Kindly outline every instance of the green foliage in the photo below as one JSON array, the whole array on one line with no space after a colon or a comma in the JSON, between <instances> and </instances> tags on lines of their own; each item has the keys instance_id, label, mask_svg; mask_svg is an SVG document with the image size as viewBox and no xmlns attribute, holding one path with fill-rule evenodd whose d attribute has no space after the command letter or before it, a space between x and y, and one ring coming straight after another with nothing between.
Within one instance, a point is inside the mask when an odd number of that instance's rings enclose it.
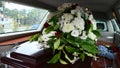
<instances>
[{"instance_id":1,"label":"green foliage","mask_svg":"<svg viewBox=\"0 0 120 68\"><path fill-rule=\"evenodd\" d=\"M101 35L99 31L97 30L93 30L92 32L98 37L102 36Z\"/></svg>"},{"instance_id":2,"label":"green foliage","mask_svg":"<svg viewBox=\"0 0 120 68\"><path fill-rule=\"evenodd\" d=\"M31 36L29 41L31 42L36 41L38 41L38 39L40 35L41 34L36 34L32 36Z\"/></svg>"},{"instance_id":3,"label":"green foliage","mask_svg":"<svg viewBox=\"0 0 120 68\"><path fill-rule=\"evenodd\" d=\"M70 53L76 52L80 52L79 49L69 46L65 46L66 51Z\"/></svg>"},{"instance_id":4,"label":"green foliage","mask_svg":"<svg viewBox=\"0 0 120 68\"><path fill-rule=\"evenodd\" d=\"M49 26L45 31L47 33L51 32L51 30L52 32L54 27L53 26Z\"/></svg>"},{"instance_id":5,"label":"green foliage","mask_svg":"<svg viewBox=\"0 0 120 68\"><path fill-rule=\"evenodd\" d=\"M58 61L60 58L61 52L57 53L48 63L54 63L58 62Z\"/></svg>"},{"instance_id":6,"label":"green foliage","mask_svg":"<svg viewBox=\"0 0 120 68\"><path fill-rule=\"evenodd\" d=\"M75 13L72 14L71 13L71 9L73 9L78 5L76 4L71 7L67 7L66 9L61 11L61 12L56 13L56 15L52 16L47 23L48 24L50 25L48 27L44 27L45 31L45 35L43 31L42 37L43 36L45 36L46 39L47 37L47 41L43 39L43 40L37 35L34 37L33 35L32 39L35 39L40 41L41 42L45 43L45 44L50 46L50 47L53 51L53 58L47 63L55 63L60 62L61 64L65 64L72 63L73 57L79 57L83 62L84 60L86 55L91 57L95 57L96 54L98 54L98 50L96 45L95 44L95 40L92 39L87 36L91 33L89 32L94 32L92 33L98 37L99 36L100 36L99 32L96 30L92 30L94 29L94 25L92 24L91 20L88 19L89 16L90 15L85 12L86 13L81 13L82 16L81 16L83 20L84 20L83 25L85 29L81 29L76 26L78 24L76 24L71 21L76 21L73 19L75 19L80 16L77 16L77 13L73 14ZM72 24L73 23L74 27L73 25L74 29L72 31L68 32L67 31L65 32L63 31L63 27L67 28L68 26L69 28L69 25L65 25L66 23L66 19L65 21L63 20L68 18L66 18L67 16L64 17L64 13L68 13L68 15L69 17L69 14L74 15L70 17L73 18L67 21L68 24ZM71 33L73 32L74 35L74 30L76 30L76 34L78 34L78 36L77 37L72 35ZM85 34L85 39L80 37L84 37ZM50 33L54 32L53 33L53 34ZM85 27L84 25L85 22ZM78 33L77 31L78 29ZM61 20L63 21L60 21Z\"/></svg>"},{"instance_id":7,"label":"green foliage","mask_svg":"<svg viewBox=\"0 0 120 68\"><path fill-rule=\"evenodd\" d=\"M82 53L80 56L81 60L84 61L85 57L85 53Z\"/></svg>"},{"instance_id":8,"label":"green foliage","mask_svg":"<svg viewBox=\"0 0 120 68\"><path fill-rule=\"evenodd\" d=\"M68 56L64 50L63 51L63 52L65 56L66 59L71 63L72 63L72 61Z\"/></svg>"},{"instance_id":9,"label":"green foliage","mask_svg":"<svg viewBox=\"0 0 120 68\"><path fill-rule=\"evenodd\" d=\"M53 26L54 25L58 24L56 22L58 21L58 17L56 15L52 17L49 21L49 22L53 22Z\"/></svg>"},{"instance_id":10,"label":"green foliage","mask_svg":"<svg viewBox=\"0 0 120 68\"><path fill-rule=\"evenodd\" d=\"M59 39L55 41L54 44L54 49L57 49L59 47L60 43L60 39Z\"/></svg>"}]
</instances>

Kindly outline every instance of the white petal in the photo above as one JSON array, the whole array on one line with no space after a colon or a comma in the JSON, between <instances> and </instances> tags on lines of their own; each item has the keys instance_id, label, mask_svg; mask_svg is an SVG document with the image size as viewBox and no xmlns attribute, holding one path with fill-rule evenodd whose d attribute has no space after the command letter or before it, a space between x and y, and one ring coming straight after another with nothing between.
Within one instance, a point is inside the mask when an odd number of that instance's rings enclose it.
<instances>
[{"instance_id":1,"label":"white petal","mask_svg":"<svg viewBox=\"0 0 120 68\"><path fill-rule=\"evenodd\" d=\"M75 14L76 12L76 10L71 10L71 14Z\"/></svg>"},{"instance_id":2,"label":"white petal","mask_svg":"<svg viewBox=\"0 0 120 68\"><path fill-rule=\"evenodd\" d=\"M49 39L50 38L46 35L42 35L44 36L41 36L41 39L44 41L48 41Z\"/></svg>"},{"instance_id":3,"label":"white petal","mask_svg":"<svg viewBox=\"0 0 120 68\"><path fill-rule=\"evenodd\" d=\"M79 30L73 30L71 33L72 36L74 37L78 37L79 35Z\"/></svg>"},{"instance_id":4,"label":"white petal","mask_svg":"<svg viewBox=\"0 0 120 68\"><path fill-rule=\"evenodd\" d=\"M64 24L63 28L62 29L63 32L67 32L67 33L73 30L74 30L74 26L71 24Z\"/></svg>"}]
</instances>

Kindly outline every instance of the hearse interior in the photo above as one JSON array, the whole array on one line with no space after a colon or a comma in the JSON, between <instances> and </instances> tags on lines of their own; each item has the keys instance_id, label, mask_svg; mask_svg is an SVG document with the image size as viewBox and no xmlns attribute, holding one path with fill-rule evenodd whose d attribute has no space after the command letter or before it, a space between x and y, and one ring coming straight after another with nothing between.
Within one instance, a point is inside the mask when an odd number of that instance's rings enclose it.
<instances>
[{"instance_id":1,"label":"hearse interior","mask_svg":"<svg viewBox=\"0 0 120 68\"><path fill-rule=\"evenodd\" d=\"M120 68L120 0L0 0L0 68L83 68L83 66L87 66L84 68ZM51 58L51 50L47 49L41 49L36 46L38 44L37 41L35 41L31 43L29 41L30 37L41 32L42 29L44 24L54 13L57 9L57 7L63 4L64 3L76 3L81 6L79 7L84 7L92 12L94 19L95 17L97 29L101 31L100 32L101 35L96 42L96 46L103 46L103 50L108 49L106 50L110 51L108 55L100 56L99 55L97 59L92 59L91 61L88 57L88 62L84 63L80 62L76 62L75 64L62 65L58 64L49 64L45 63ZM35 8L35 10L31 10L31 8ZM82 66L80 65L81 63L82 65ZM103 52L105 51L100 51ZM90 67L89 65L90 62Z\"/></svg>"}]
</instances>

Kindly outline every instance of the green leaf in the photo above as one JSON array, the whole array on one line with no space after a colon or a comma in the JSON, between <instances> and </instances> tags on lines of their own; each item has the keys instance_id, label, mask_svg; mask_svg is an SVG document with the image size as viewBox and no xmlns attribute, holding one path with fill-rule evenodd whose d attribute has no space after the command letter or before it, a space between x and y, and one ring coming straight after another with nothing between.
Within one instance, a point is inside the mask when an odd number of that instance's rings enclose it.
<instances>
[{"instance_id":1,"label":"green leaf","mask_svg":"<svg viewBox=\"0 0 120 68\"><path fill-rule=\"evenodd\" d=\"M66 39L69 43L76 47L79 47L79 42L74 41L76 40Z\"/></svg>"},{"instance_id":2,"label":"green leaf","mask_svg":"<svg viewBox=\"0 0 120 68\"><path fill-rule=\"evenodd\" d=\"M80 56L80 57L83 62L85 58L85 54L83 52Z\"/></svg>"},{"instance_id":3,"label":"green leaf","mask_svg":"<svg viewBox=\"0 0 120 68\"><path fill-rule=\"evenodd\" d=\"M95 30L91 31L98 37L101 35L99 31Z\"/></svg>"},{"instance_id":4,"label":"green leaf","mask_svg":"<svg viewBox=\"0 0 120 68\"><path fill-rule=\"evenodd\" d=\"M48 33L52 31L53 31L53 27L52 26L48 26L50 27L46 28L45 32Z\"/></svg>"},{"instance_id":5,"label":"green leaf","mask_svg":"<svg viewBox=\"0 0 120 68\"><path fill-rule=\"evenodd\" d=\"M56 24L54 27L54 30L58 30L59 29L59 25Z\"/></svg>"},{"instance_id":6,"label":"green leaf","mask_svg":"<svg viewBox=\"0 0 120 68\"><path fill-rule=\"evenodd\" d=\"M46 43L51 44L53 45L55 40L53 39L49 39L51 40L47 40L49 41Z\"/></svg>"},{"instance_id":7,"label":"green leaf","mask_svg":"<svg viewBox=\"0 0 120 68\"><path fill-rule=\"evenodd\" d=\"M53 25L55 25L58 20L57 16L56 15L52 17L49 21L49 22L53 22Z\"/></svg>"},{"instance_id":8,"label":"green leaf","mask_svg":"<svg viewBox=\"0 0 120 68\"><path fill-rule=\"evenodd\" d=\"M60 58L60 52L56 54L48 63L57 63Z\"/></svg>"},{"instance_id":9,"label":"green leaf","mask_svg":"<svg viewBox=\"0 0 120 68\"><path fill-rule=\"evenodd\" d=\"M63 49L65 45L61 45L63 46L59 46L58 49L59 50L63 50Z\"/></svg>"},{"instance_id":10,"label":"green leaf","mask_svg":"<svg viewBox=\"0 0 120 68\"><path fill-rule=\"evenodd\" d=\"M54 49L57 49L59 47L60 43L60 39L57 39L54 43Z\"/></svg>"},{"instance_id":11,"label":"green leaf","mask_svg":"<svg viewBox=\"0 0 120 68\"><path fill-rule=\"evenodd\" d=\"M79 50L73 47L69 46L65 46L66 51L70 53L75 52L79 52Z\"/></svg>"},{"instance_id":12,"label":"green leaf","mask_svg":"<svg viewBox=\"0 0 120 68\"><path fill-rule=\"evenodd\" d=\"M89 45L94 45L95 43L95 41L90 39L91 38L87 38L85 41L86 44Z\"/></svg>"},{"instance_id":13,"label":"green leaf","mask_svg":"<svg viewBox=\"0 0 120 68\"><path fill-rule=\"evenodd\" d=\"M65 52L65 51L62 52L65 54L65 58L71 63L72 63L72 61Z\"/></svg>"},{"instance_id":14,"label":"green leaf","mask_svg":"<svg viewBox=\"0 0 120 68\"><path fill-rule=\"evenodd\" d=\"M59 60L61 64L69 64L67 62L61 59Z\"/></svg>"},{"instance_id":15,"label":"green leaf","mask_svg":"<svg viewBox=\"0 0 120 68\"><path fill-rule=\"evenodd\" d=\"M99 52L98 51L98 50L95 45L82 45L82 48L87 51L94 54Z\"/></svg>"},{"instance_id":16,"label":"green leaf","mask_svg":"<svg viewBox=\"0 0 120 68\"><path fill-rule=\"evenodd\" d=\"M90 24L90 30L93 30L93 24Z\"/></svg>"},{"instance_id":17,"label":"green leaf","mask_svg":"<svg viewBox=\"0 0 120 68\"><path fill-rule=\"evenodd\" d=\"M88 56L91 57L96 57L92 54L87 52L83 52Z\"/></svg>"},{"instance_id":18,"label":"green leaf","mask_svg":"<svg viewBox=\"0 0 120 68\"><path fill-rule=\"evenodd\" d=\"M42 42L43 41L41 37L39 37L38 40L38 42Z\"/></svg>"},{"instance_id":19,"label":"green leaf","mask_svg":"<svg viewBox=\"0 0 120 68\"><path fill-rule=\"evenodd\" d=\"M36 34L32 36L31 36L29 41L31 42L36 41L38 41L38 39L40 35L41 34Z\"/></svg>"}]
</instances>

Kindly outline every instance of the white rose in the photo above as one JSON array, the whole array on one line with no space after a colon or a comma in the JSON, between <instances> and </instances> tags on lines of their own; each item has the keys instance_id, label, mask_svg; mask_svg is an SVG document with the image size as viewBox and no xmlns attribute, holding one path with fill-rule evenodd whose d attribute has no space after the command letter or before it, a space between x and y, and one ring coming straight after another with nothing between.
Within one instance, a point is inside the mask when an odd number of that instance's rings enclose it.
<instances>
[{"instance_id":1,"label":"white rose","mask_svg":"<svg viewBox=\"0 0 120 68\"><path fill-rule=\"evenodd\" d=\"M91 32L89 32L88 37L93 40L97 39L96 38L96 35Z\"/></svg>"},{"instance_id":2,"label":"white rose","mask_svg":"<svg viewBox=\"0 0 120 68\"><path fill-rule=\"evenodd\" d=\"M84 28L85 23L83 19L81 18L74 18L76 19L72 22L76 28L79 28L80 30L84 30L85 26Z\"/></svg>"},{"instance_id":3,"label":"white rose","mask_svg":"<svg viewBox=\"0 0 120 68\"><path fill-rule=\"evenodd\" d=\"M74 37L78 37L79 35L79 30L73 30L71 33L72 36Z\"/></svg>"},{"instance_id":4,"label":"white rose","mask_svg":"<svg viewBox=\"0 0 120 68\"><path fill-rule=\"evenodd\" d=\"M74 14L78 11L75 10L71 10L71 14Z\"/></svg>"},{"instance_id":5,"label":"white rose","mask_svg":"<svg viewBox=\"0 0 120 68\"><path fill-rule=\"evenodd\" d=\"M81 13L79 12L77 12L77 17L80 18L81 18Z\"/></svg>"},{"instance_id":6,"label":"white rose","mask_svg":"<svg viewBox=\"0 0 120 68\"><path fill-rule=\"evenodd\" d=\"M71 20L72 18L73 20L73 15L68 13L66 13L62 16L66 19L64 20L70 22Z\"/></svg>"},{"instance_id":7,"label":"white rose","mask_svg":"<svg viewBox=\"0 0 120 68\"><path fill-rule=\"evenodd\" d=\"M60 7L57 8L58 10L63 11L64 9L64 8L60 6Z\"/></svg>"},{"instance_id":8,"label":"white rose","mask_svg":"<svg viewBox=\"0 0 120 68\"><path fill-rule=\"evenodd\" d=\"M72 24L68 23L66 25L65 23L62 29L63 32L67 32L67 33L73 30L74 30L74 26Z\"/></svg>"},{"instance_id":9,"label":"white rose","mask_svg":"<svg viewBox=\"0 0 120 68\"><path fill-rule=\"evenodd\" d=\"M80 36L81 39L87 39L87 36Z\"/></svg>"},{"instance_id":10,"label":"white rose","mask_svg":"<svg viewBox=\"0 0 120 68\"><path fill-rule=\"evenodd\" d=\"M64 9L71 6L73 4L69 3L64 3L62 6Z\"/></svg>"}]
</instances>

